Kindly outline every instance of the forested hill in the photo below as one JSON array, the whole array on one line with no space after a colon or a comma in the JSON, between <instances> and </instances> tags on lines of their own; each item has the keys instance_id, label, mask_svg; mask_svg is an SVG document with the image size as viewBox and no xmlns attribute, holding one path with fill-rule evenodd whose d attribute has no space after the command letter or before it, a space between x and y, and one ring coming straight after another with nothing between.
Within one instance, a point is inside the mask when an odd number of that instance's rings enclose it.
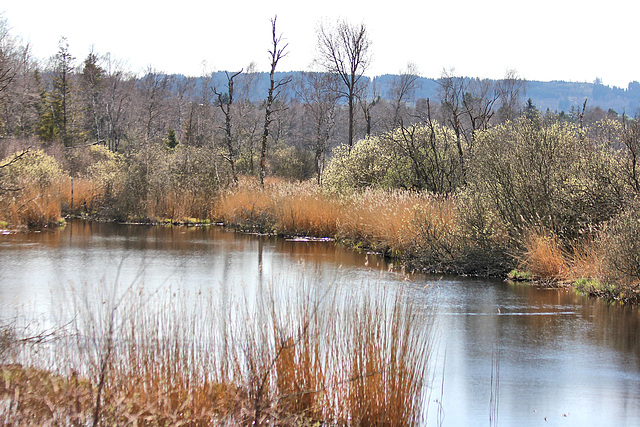
<instances>
[{"instance_id":1,"label":"forested hill","mask_svg":"<svg viewBox=\"0 0 640 427\"><path fill-rule=\"evenodd\" d=\"M620 114L625 113L631 116L635 115L640 109L640 83L636 81L629 83L627 88L612 87L601 84L597 81L592 83L580 82L552 81L548 82L538 81L526 81L524 100L531 99L534 105L541 111L564 112L568 113L573 109L581 109L586 99L588 107L599 107L607 112L610 108ZM422 77L419 80L419 86L415 92L415 99L421 98L438 99L439 79ZM266 96L269 81L267 73L255 73L250 98L257 100ZM389 93L393 83L394 75L382 75L373 79L377 93L383 98L389 98ZM216 72L212 77L212 84L221 88L225 87L226 77L224 72ZM276 73L279 78L289 75L302 74L299 72L291 73Z\"/></svg>"},{"instance_id":2,"label":"forested hill","mask_svg":"<svg viewBox=\"0 0 640 427\"><path fill-rule=\"evenodd\" d=\"M630 83L626 89L607 86L597 82L592 83L555 81L546 82L538 81L527 81L525 99L530 98L535 106L542 111L549 109L554 112L568 112L573 108L581 109L586 98L589 107L598 106L604 110L612 109L621 114L624 112L628 115L634 115L640 108L640 83L636 81ZM431 78L420 78L421 86L416 92L416 97L437 99L438 80ZM375 78L376 82L382 89L382 96L385 96L384 89L389 85L394 76L386 75Z\"/></svg>"}]
</instances>

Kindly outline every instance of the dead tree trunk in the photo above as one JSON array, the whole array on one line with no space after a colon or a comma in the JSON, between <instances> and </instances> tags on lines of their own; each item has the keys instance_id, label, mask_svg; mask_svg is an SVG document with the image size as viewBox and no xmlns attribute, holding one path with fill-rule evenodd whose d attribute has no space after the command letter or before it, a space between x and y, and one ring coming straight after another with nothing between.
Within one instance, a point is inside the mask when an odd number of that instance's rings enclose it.
<instances>
[{"instance_id":1,"label":"dead tree trunk","mask_svg":"<svg viewBox=\"0 0 640 427\"><path fill-rule=\"evenodd\" d=\"M263 132L261 140L260 175L260 183L263 188L266 174L266 163L267 143L269 135L269 127L272 120L272 113L279 111L273 109L274 102L278 97L280 93L280 89L285 85L291 81L291 76L275 82L275 71L279 60L287 54L286 50L288 43L281 47L281 36L276 36L276 16L271 20L272 28L272 40L273 46L269 53L271 57L270 83L265 109L265 118Z\"/></svg>"}]
</instances>

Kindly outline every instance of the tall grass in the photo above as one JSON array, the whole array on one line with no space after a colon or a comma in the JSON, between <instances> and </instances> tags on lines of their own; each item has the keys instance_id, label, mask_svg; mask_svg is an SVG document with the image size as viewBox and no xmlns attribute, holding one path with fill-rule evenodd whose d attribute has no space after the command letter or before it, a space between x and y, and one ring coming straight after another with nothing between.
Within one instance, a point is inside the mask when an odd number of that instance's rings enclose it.
<instances>
[{"instance_id":1,"label":"tall grass","mask_svg":"<svg viewBox=\"0 0 640 427\"><path fill-rule=\"evenodd\" d=\"M570 269L567 262L568 254L563 250L557 237L552 233L548 231L534 232L529 234L526 240L526 251L522 260L525 269L539 279L555 281L565 280L569 278Z\"/></svg>"},{"instance_id":2,"label":"tall grass","mask_svg":"<svg viewBox=\"0 0 640 427\"><path fill-rule=\"evenodd\" d=\"M59 196L54 193L40 191L36 189L26 189L19 192L5 194L0 197L0 202L2 206L0 209L0 218L15 227L42 228L57 224L61 222L61 205Z\"/></svg>"},{"instance_id":3,"label":"tall grass","mask_svg":"<svg viewBox=\"0 0 640 427\"><path fill-rule=\"evenodd\" d=\"M387 425L412 425L422 420L428 383L434 324L427 308L418 308L400 291L373 288L371 293L332 288L322 290L322 285L301 280L294 283L272 284L254 297L240 297L222 301L214 294L189 295L172 290L153 296L142 290L129 289L119 294L112 293L107 301L91 297L76 299L72 323L54 347L23 351L14 358L4 360L2 366L0 420L3 425L46 424L85 425L209 425L213 424L242 425L382 424Z\"/></svg>"},{"instance_id":4,"label":"tall grass","mask_svg":"<svg viewBox=\"0 0 640 427\"><path fill-rule=\"evenodd\" d=\"M292 235L336 238L358 246L363 246L399 257L409 255L415 244L415 239L423 222L428 220L437 227L437 232L449 232L455 225L455 211L452 200L434 198L430 194L404 191L367 190L363 192L343 194L327 192L310 182L295 184L272 180L263 188L245 180L241 185L221 196L215 211L216 219L228 225L242 230Z\"/></svg>"}]
</instances>

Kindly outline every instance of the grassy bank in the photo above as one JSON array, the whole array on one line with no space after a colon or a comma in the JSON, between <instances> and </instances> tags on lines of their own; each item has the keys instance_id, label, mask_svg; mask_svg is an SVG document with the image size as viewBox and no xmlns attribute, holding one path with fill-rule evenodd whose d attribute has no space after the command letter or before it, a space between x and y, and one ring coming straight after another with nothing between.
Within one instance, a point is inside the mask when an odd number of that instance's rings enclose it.
<instances>
[{"instance_id":1,"label":"grassy bank","mask_svg":"<svg viewBox=\"0 0 640 427\"><path fill-rule=\"evenodd\" d=\"M303 282L273 285L270 290L226 305L213 296L177 294L173 291L153 297L138 289L104 295L107 299L96 304L92 298L74 296L73 321L55 330L45 341L23 340L24 331L14 326L4 328L0 370L1 421L3 425L47 424L82 425L283 425L372 425L414 425L423 418L427 397L433 330L428 307L415 308L405 295L377 288L373 299L368 293L334 289Z\"/></svg>"}]
</instances>

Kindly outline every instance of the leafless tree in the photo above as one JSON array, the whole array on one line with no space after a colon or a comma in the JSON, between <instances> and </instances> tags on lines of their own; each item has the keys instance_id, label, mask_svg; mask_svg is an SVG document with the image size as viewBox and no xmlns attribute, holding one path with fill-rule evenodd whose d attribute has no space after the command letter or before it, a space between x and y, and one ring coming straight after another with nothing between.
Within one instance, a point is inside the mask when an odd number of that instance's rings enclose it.
<instances>
[{"instance_id":1,"label":"leafless tree","mask_svg":"<svg viewBox=\"0 0 640 427\"><path fill-rule=\"evenodd\" d=\"M515 119L522 109L523 99L526 93L526 80L520 78L515 70L508 70L506 73L505 78L500 81L498 87L501 106L500 106L498 111L500 120L503 122Z\"/></svg>"},{"instance_id":2,"label":"leafless tree","mask_svg":"<svg viewBox=\"0 0 640 427\"><path fill-rule=\"evenodd\" d=\"M411 102L414 96L416 89L418 89L420 85L419 74L417 67L414 63L409 62L406 68L399 75L395 76L392 82L389 95L392 105L392 127L397 128L403 121L403 116L402 111L405 107L407 102Z\"/></svg>"},{"instance_id":3,"label":"leafless tree","mask_svg":"<svg viewBox=\"0 0 640 427\"><path fill-rule=\"evenodd\" d=\"M185 124L187 120L189 107L195 91L195 79L190 77L183 77L181 76L173 80L172 92L173 96L171 100L171 113L172 123L171 128L175 130L179 140L184 140Z\"/></svg>"},{"instance_id":4,"label":"leafless tree","mask_svg":"<svg viewBox=\"0 0 640 427\"><path fill-rule=\"evenodd\" d=\"M622 142L625 146L626 158L624 164L624 168L632 189L636 192L636 197L640 196L640 112L635 118L627 122L627 121L623 116L624 129L622 135Z\"/></svg>"},{"instance_id":5,"label":"leafless tree","mask_svg":"<svg viewBox=\"0 0 640 427\"><path fill-rule=\"evenodd\" d=\"M235 93L234 109L235 137L237 140L238 154L245 166L244 172L254 175L256 169L255 165L257 146L260 141L260 129L264 119L260 106L253 102L259 95L257 91L259 72L258 72L256 63L252 61L246 68L242 75L238 76ZM248 170L246 170L246 163L248 163Z\"/></svg>"},{"instance_id":6,"label":"leafless tree","mask_svg":"<svg viewBox=\"0 0 640 427\"><path fill-rule=\"evenodd\" d=\"M260 184L264 187L264 180L266 173L266 160L267 142L269 134L269 126L272 120L271 114L278 111L282 108L274 109L274 102L279 96L282 88L291 81L291 77L286 77L276 82L275 79L275 71L278 63L288 52L286 51L288 44L282 45L282 37L276 34L276 24L277 16L271 19L272 29L272 48L269 52L271 58L270 77L270 82L265 107L265 118L263 132L261 140L260 177Z\"/></svg>"},{"instance_id":7,"label":"leafless tree","mask_svg":"<svg viewBox=\"0 0 640 427\"><path fill-rule=\"evenodd\" d=\"M463 122L465 111L463 102L466 88L465 78L455 74L455 69L448 70L444 69L438 81L439 86L438 95L440 104L443 123L451 127L455 134L456 138L456 144L460 163L464 172L464 158L465 150L463 144L464 133Z\"/></svg>"},{"instance_id":8,"label":"leafless tree","mask_svg":"<svg viewBox=\"0 0 640 427\"><path fill-rule=\"evenodd\" d=\"M369 51L371 43L365 25L353 25L346 21L340 21L335 28L321 23L318 29L318 47L316 61L324 71L337 74L342 82L344 87L337 92L348 100L348 114L349 124L348 139L349 149L353 146L354 138L354 127L355 111L358 97L362 88L364 74L370 64L371 60Z\"/></svg>"},{"instance_id":9,"label":"leafless tree","mask_svg":"<svg viewBox=\"0 0 640 427\"><path fill-rule=\"evenodd\" d=\"M201 147L208 146L212 139L214 132L212 128L212 123L214 123L214 111L213 109L214 103L212 91L210 89L212 82L212 74L201 76L194 98L189 105L187 117L185 125L184 140L187 145Z\"/></svg>"},{"instance_id":10,"label":"leafless tree","mask_svg":"<svg viewBox=\"0 0 640 427\"><path fill-rule=\"evenodd\" d=\"M163 136L166 126L166 121L163 117L167 109L167 103L170 93L170 78L168 75L161 73L150 67L143 78L139 82L139 87L142 104L142 109L141 113L143 137L145 142L160 138Z\"/></svg>"},{"instance_id":11,"label":"leafless tree","mask_svg":"<svg viewBox=\"0 0 640 427\"><path fill-rule=\"evenodd\" d=\"M220 92L215 88L212 89L218 100L218 105L225 118L225 124L222 128L224 131L227 153L224 157L229 163L231 170L233 180L236 184L238 180L236 169L236 163L238 155L238 151L233 137L232 126L232 107L234 98L234 79L244 71L242 70L232 74L226 73L227 80L227 92L225 93Z\"/></svg>"},{"instance_id":12,"label":"leafless tree","mask_svg":"<svg viewBox=\"0 0 640 427\"><path fill-rule=\"evenodd\" d=\"M9 32L9 28L6 20L0 15L0 95L2 95L14 78L16 74L16 70L12 63L12 59L14 48L14 41Z\"/></svg>"},{"instance_id":13,"label":"leafless tree","mask_svg":"<svg viewBox=\"0 0 640 427\"><path fill-rule=\"evenodd\" d=\"M321 185L322 175L324 170L326 159L326 155L335 123L337 111L337 103L338 99L336 87L339 83L335 74L325 73L310 72L302 74L302 78L296 89L296 93L304 102L305 113L310 116L313 123L313 133L311 137L311 147L314 154L314 163L317 183Z\"/></svg>"},{"instance_id":14,"label":"leafless tree","mask_svg":"<svg viewBox=\"0 0 640 427\"><path fill-rule=\"evenodd\" d=\"M359 103L362 109L365 121L365 134L367 137L371 135L373 120L373 109L381 103L381 97L378 88L374 80L373 82L366 84L359 98Z\"/></svg>"},{"instance_id":15,"label":"leafless tree","mask_svg":"<svg viewBox=\"0 0 640 427\"><path fill-rule=\"evenodd\" d=\"M466 118L466 129L464 133L469 149L473 149L475 131L480 130L486 130L489 126L495 112L495 105L499 98L499 86L490 79L471 79L467 82L463 98L463 107Z\"/></svg>"},{"instance_id":16,"label":"leafless tree","mask_svg":"<svg viewBox=\"0 0 640 427\"><path fill-rule=\"evenodd\" d=\"M105 135L108 148L113 151L118 151L122 139L126 137L126 130L130 123L133 115L132 108L132 99L134 91L135 79L128 73L124 69L121 63L113 59L110 54L104 56L104 65L106 73L104 77L104 124L105 128L103 134Z\"/></svg>"},{"instance_id":17,"label":"leafless tree","mask_svg":"<svg viewBox=\"0 0 640 427\"><path fill-rule=\"evenodd\" d=\"M0 92L0 105L2 109L2 115L4 122L6 135L23 136L29 136L35 132L39 117L38 106L40 100L39 75L37 71L37 65L31 54L29 45L21 46L15 44L11 57L11 66L15 72L10 83Z\"/></svg>"}]
</instances>

